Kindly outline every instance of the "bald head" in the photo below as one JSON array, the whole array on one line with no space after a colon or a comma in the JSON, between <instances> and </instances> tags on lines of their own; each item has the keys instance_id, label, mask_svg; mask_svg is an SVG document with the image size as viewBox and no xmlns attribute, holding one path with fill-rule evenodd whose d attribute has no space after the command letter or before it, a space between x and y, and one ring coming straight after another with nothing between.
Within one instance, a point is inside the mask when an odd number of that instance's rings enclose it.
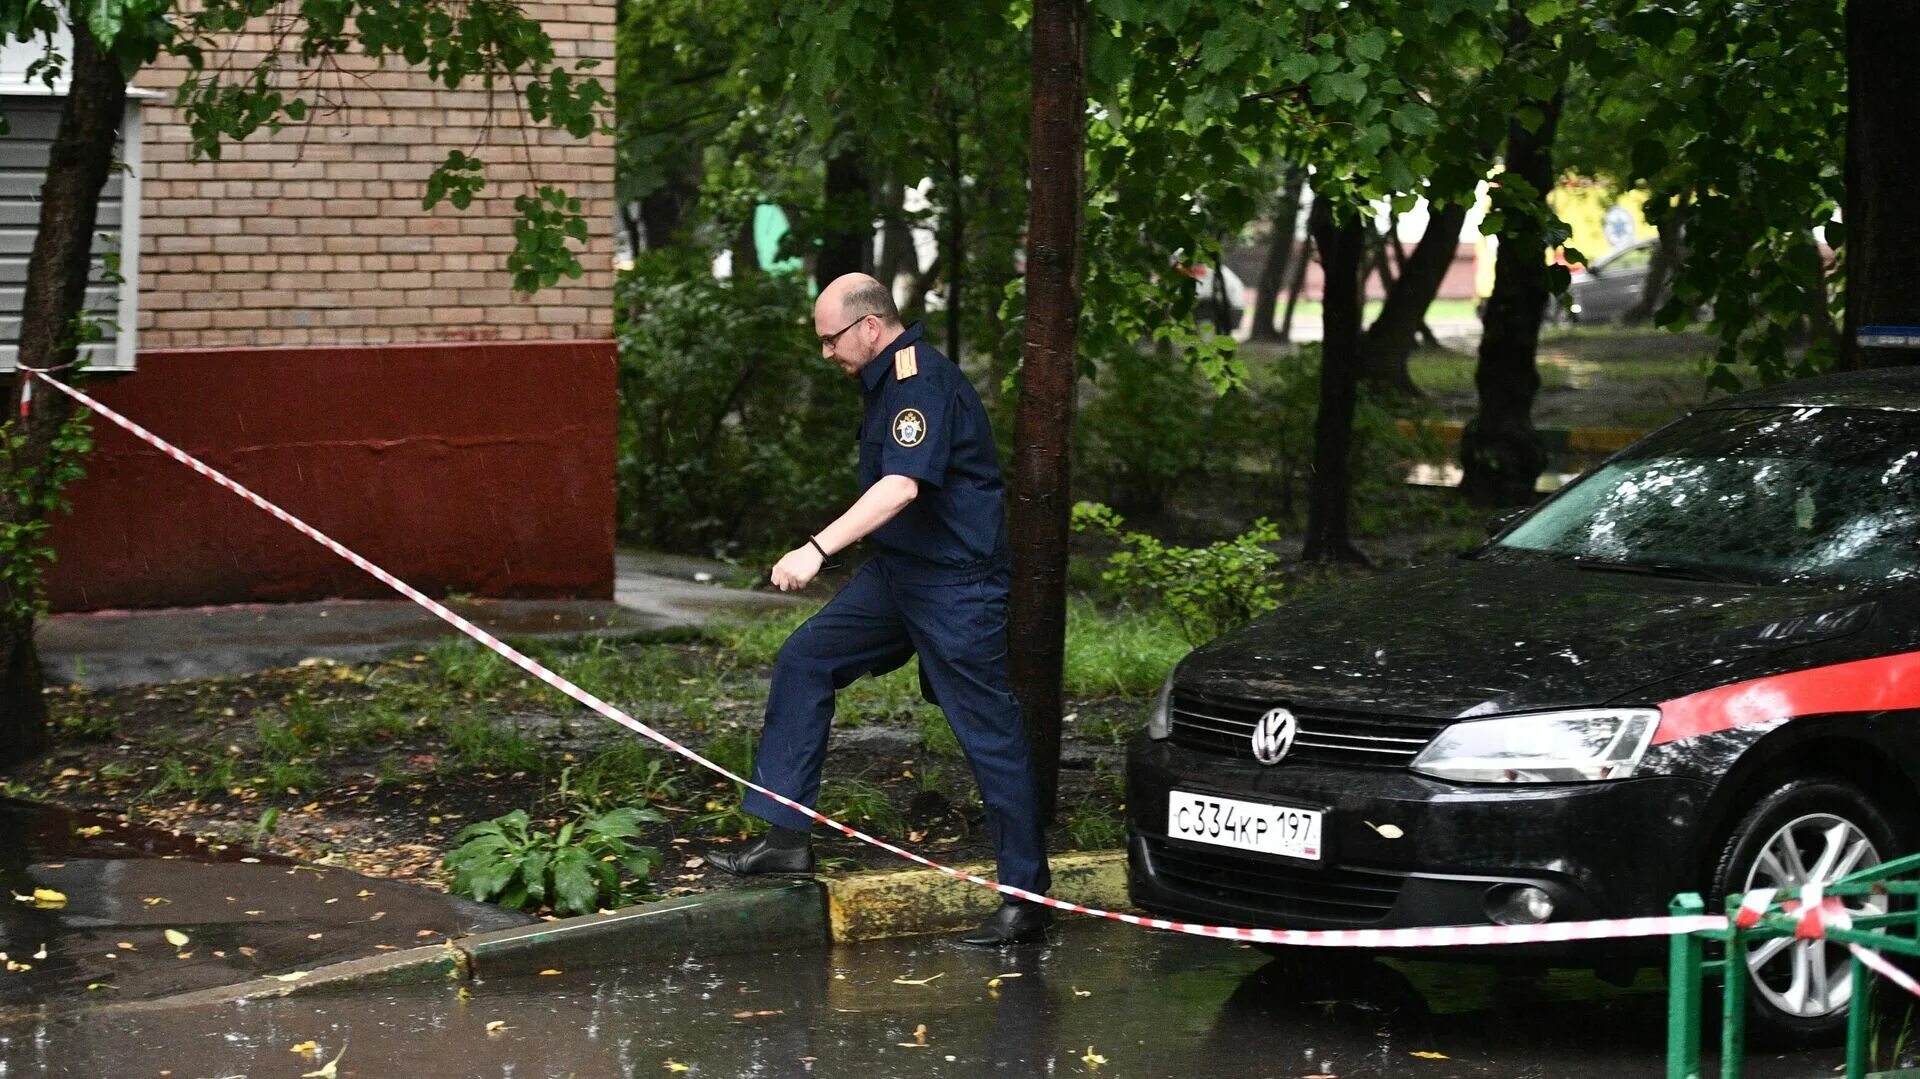
<instances>
[{"instance_id":1,"label":"bald head","mask_svg":"<svg viewBox=\"0 0 1920 1079\"><path fill-rule=\"evenodd\" d=\"M816 315L828 315L836 327L871 314L876 316L890 328L899 328L899 313L890 293L878 280L866 274L854 273L836 278L823 289L816 303Z\"/></svg>"},{"instance_id":2,"label":"bald head","mask_svg":"<svg viewBox=\"0 0 1920 1079\"><path fill-rule=\"evenodd\" d=\"M875 357L883 345L897 337L902 330L896 305L887 289L877 280L867 274L848 274L835 279L822 290L814 306L813 321L824 355L849 375L855 375Z\"/></svg>"}]
</instances>

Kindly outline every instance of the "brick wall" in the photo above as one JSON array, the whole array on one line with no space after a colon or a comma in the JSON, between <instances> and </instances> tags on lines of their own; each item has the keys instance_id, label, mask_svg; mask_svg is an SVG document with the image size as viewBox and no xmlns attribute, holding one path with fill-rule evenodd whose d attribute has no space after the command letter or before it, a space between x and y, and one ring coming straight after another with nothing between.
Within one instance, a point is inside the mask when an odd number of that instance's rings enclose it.
<instances>
[{"instance_id":1,"label":"brick wall","mask_svg":"<svg viewBox=\"0 0 1920 1079\"><path fill-rule=\"evenodd\" d=\"M248 346L364 345L482 340L606 339L611 336L613 145L606 135L580 140L527 122L512 91L448 90L392 58L382 67L356 55L317 75L296 69L283 74L282 89L301 87L316 110L309 122L226 146L220 161L191 161L189 132L170 102L183 70L159 66L139 76L137 87L170 93L146 104L138 346L143 349ZM504 260L512 248L513 197L543 184L559 185L583 200L591 238L580 256L587 273L527 297L514 293ZM601 58L595 73L611 90L615 0L579 3L522 5L551 34L562 59ZM487 162L488 185L466 210L420 208L425 182L433 167L457 148ZM240 36L228 69L244 70L262 54L264 36Z\"/></svg>"}]
</instances>

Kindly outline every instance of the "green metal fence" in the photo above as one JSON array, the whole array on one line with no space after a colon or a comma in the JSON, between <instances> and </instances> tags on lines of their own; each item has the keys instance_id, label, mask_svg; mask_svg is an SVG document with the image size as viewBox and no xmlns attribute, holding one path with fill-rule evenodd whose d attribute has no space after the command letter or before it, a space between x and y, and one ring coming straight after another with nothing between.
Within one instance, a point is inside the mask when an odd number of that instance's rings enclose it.
<instances>
[{"instance_id":1,"label":"green metal fence","mask_svg":"<svg viewBox=\"0 0 1920 1079\"><path fill-rule=\"evenodd\" d=\"M1727 899L1728 927L1676 935L1671 940L1669 979L1668 1079L1702 1079L1702 1017L1708 979L1718 977L1723 985L1720 1066L1721 1079L1735 1079L1742 1074L1748 985L1746 953L1754 942L1797 934L1801 916L1781 910L1782 901L1797 901L1797 895L1783 890L1756 923L1745 929L1734 924L1741 896ZM1890 897L1888 914L1855 915L1849 928L1826 927L1825 939L1839 945L1857 944L1884 953L1920 958L1920 905L1912 901L1920 886L1920 855L1912 855L1856 872L1825 886L1823 894L1842 899L1876 896ZM1849 956L1851 995L1849 999L1846 1079L1864 1079L1869 1061L1869 989L1872 974L1858 957ZM1703 915L1706 906L1698 894L1688 893L1676 897L1669 910L1676 916ZM1720 958L1707 958L1709 944L1719 944Z\"/></svg>"}]
</instances>

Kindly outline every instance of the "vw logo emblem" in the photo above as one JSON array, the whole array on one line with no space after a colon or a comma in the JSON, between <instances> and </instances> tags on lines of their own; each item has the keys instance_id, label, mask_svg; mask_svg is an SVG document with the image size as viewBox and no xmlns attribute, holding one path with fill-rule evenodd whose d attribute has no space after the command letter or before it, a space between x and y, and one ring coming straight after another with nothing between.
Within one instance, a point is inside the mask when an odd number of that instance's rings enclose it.
<instances>
[{"instance_id":1,"label":"vw logo emblem","mask_svg":"<svg viewBox=\"0 0 1920 1079\"><path fill-rule=\"evenodd\" d=\"M1265 713L1255 725L1250 738L1255 758L1264 765L1275 765L1285 758L1293 746L1298 731L1297 720L1287 708L1275 708Z\"/></svg>"}]
</instances>

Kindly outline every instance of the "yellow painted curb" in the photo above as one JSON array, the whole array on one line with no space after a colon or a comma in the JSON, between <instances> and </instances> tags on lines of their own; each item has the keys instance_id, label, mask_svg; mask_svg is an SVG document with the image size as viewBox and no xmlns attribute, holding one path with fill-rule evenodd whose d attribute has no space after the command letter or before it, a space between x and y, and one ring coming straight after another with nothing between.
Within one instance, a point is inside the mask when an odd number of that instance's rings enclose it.
<instances>
[{"instance_id":1,"label":"yellow painted curb","mask_svg":"<svg viewBox=\"0 0 1920 1079\"><path fill-rule=\"evenodd\" d=\"M821 877L828 899L829 926L834 942L845 943L910 935L954 931L971 927L999 906L1000 895L990 890L935 870L913 869L862 873L836 878ZM1053 896L1084 905L1113 910L1128 910L1125 851L1113 850L1051 856ZM955 867L992 880L994 867L989 863Z\"/></svg>"}]
</instances>

